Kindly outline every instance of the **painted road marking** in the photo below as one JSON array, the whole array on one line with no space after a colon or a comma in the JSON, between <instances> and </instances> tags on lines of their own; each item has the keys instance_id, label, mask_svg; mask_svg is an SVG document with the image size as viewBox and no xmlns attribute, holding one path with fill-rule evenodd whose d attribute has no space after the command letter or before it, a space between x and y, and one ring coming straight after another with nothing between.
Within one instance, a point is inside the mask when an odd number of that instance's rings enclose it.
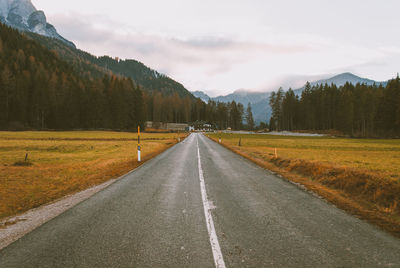
<instances>
[{"instance_id":1,"label":"painted road marking","mask_svg":"<svg viewBox=\"0 0 400 268\"><path fill-rule=\"evenodd\" d=\"M203 172L201 164L201 160L199 147L198 138L197 139L198 162L199 175L201 191L202 199L207 227L210 241L213 255L216 268L224 268L226 267L220 247L213 221L210 204L208 200L205 184Z\"/></svg>"}]
</instances>

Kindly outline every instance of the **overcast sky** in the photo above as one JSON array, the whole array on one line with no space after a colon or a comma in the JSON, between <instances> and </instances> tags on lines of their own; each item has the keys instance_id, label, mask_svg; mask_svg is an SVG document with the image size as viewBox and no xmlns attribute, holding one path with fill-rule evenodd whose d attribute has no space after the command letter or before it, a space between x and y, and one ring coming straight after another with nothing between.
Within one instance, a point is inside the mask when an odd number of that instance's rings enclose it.
<instances>
[{"instance_id":1,"label":"overcast sky","mask_svg":"<svg viewBox=\"0 0 400 268\"><path fill-rule=\"evenodd\" d=\"M246 0L117 0L110 1L92 0L71 0L65 1L43 0L31 0L38 10L44 10L50 23L54 24L62 35L76 44L79 48L98 56L107 55L115 57L136 59L184 84L190 91L201 90L213 95L226 94L238 89L261 90L273 90L280 86L297 88L305 82L343 72L352 72L363 77L381 81L393 78L400 69L400 1L394 0Z\"/></svg>"}]
</instances>

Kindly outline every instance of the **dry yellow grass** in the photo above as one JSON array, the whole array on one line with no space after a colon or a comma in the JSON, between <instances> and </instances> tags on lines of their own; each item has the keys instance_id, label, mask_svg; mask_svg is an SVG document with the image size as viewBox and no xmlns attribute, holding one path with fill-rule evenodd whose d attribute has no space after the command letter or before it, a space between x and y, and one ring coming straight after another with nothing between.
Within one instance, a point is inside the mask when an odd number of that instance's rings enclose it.
<instances>
[{"instance_id":1,"label":"dry yellow grass","mask_svg":"<svg viewBox=\"0 0 400 268\"><path fill-rule=\"evenodd\" d=\"M78 132L0 132L0 218L17 214L70 194L90 187L120 176L128 172L138 166L137 159L137 134L121 132L100 132L80 131ZM144 162L177 143L177 137L184 138L185 134L149 134L145 133L141 135L142 145L142 157ZM19 166L13 165L19 161L23 161L28 152L28 160L34 165L30 166Z\"/></svg>"},{"instance_id":2,"label":"dry yellow grass","mask_svg":"<svg viewBox=\"0 0 400 268\"><path fill-rule=\"evenodd\" d=\"M231 134L213 134L209 136L216 141L221 137L223 145L260 165L283 175L288 179L303 184L309 189L319 194L340 207L360 217L368 220L400 236L400 140L350 139L327 137L298 137L259 135ZM241 146L238 145L241 139Z\"/></svg>"}]
</instances>

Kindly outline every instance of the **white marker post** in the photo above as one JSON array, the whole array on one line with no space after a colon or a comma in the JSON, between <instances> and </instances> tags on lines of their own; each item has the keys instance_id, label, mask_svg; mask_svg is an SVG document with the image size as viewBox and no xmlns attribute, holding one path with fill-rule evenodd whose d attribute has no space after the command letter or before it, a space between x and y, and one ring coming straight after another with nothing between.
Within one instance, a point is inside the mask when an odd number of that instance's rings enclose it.
<instances>
[{"instance_id":1,"label":"white marker post","mask_svg":"<svg viewBox=\"0 0 400 268\"><path fill-rule=\"evenodd\" d=\"M140 126L138 126L138 162L141 162L141 153L140 138Z\"/></svg>"}]
</instances>

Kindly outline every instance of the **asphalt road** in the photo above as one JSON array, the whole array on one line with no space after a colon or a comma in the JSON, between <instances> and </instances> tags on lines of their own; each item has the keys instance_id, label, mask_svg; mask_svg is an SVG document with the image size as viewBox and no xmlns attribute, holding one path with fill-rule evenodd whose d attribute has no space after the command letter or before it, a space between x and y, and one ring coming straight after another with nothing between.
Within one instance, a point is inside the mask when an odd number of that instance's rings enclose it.
<instances>
[{"instance_id":1,"label":"asphalt road","mask_svg":"<svg viewBox=\"0 0 400 268\"><path fill-rule=\"evenodd\" d=\"M192 134L186 140L153 159L101 192L40 227L0 252L0 267L217 267L378 267L400 267L400 240L370 225L351 216L309 193L221 147L199 134Z\"/></svg>"}]
</instances>

